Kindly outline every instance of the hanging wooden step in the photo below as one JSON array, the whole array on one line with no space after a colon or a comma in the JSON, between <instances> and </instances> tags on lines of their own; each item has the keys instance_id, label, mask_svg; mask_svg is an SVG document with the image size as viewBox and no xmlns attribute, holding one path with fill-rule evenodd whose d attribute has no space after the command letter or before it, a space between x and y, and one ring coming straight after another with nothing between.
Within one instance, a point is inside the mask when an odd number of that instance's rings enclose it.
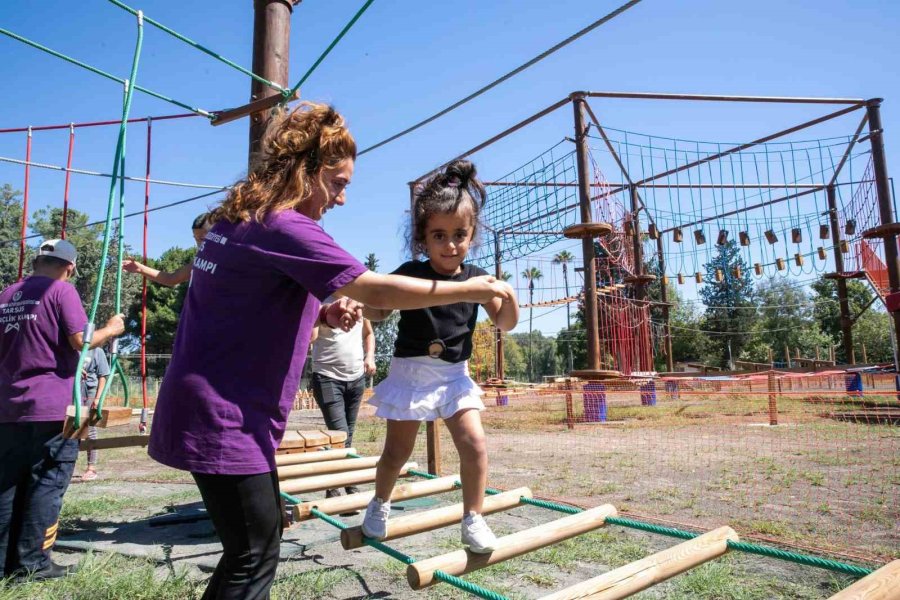
<instances>
[{"instance_id":1,"label":"hanging wooden step","mask_svg":"<svg viewBox=\"0 0 900 600\"><path fill-rule=\"evenodd\" d=\"M89 427L95 427L104 428L121 426L130 424L132 416L132 408L115 406L101 408L101 416L98 420L95 415L95 411L91 411L89 407L82 407L80 413L80 426L76 432L74 424L75 406L69 405L66 410L66 417L63 430L63 437L70 439L74 438L81 440L86 439L89 432Z\"/></svg>"},{"instance_id":2,"label":"hanging wooden step","mask_svg":"<svg viewBox=\"0 0 900 600\"><path fill-rule=\"evenodd\" d=\"M141 435L135 435L121 436L97 439L93 440L87 439L81 439L79 442L79 451L102 450L130 447L144 447L148 445L150 436L145 434Z\"/></svg>"},{"instance_id":3,"label":"hanging wooden step","mask_svg":"<svg viewBox=\"0 0 900 600\"><path fill-rule=\"evenodd\" d=\"M863 231L862 236L864 239L885 238L893 236L900 235L900 223L888 223L871 228Z\"/></svg>"},{"instance_id":4,"label":"hanging wooden step","mask_svg":"<svg viewBox=\"0 0 900 600\"><path fill-rule=\"evenodd\" d=\"M609 504L597 507L522 531L498 538L495 550L489 554L476 554L463 549L410 564L407 569L407 580L413 589L420 590L437 582L433 573L438 570L451 575L460 575L474 571L590 531L603 527L607 517L618 515L615 507Z\"/></svg>"},{"instance_id":5,"label":"hanging wooden step","mask_svg":"<svg viewBox=\"0 0 900 600\"><path fill-rule=\"evenodd\" d=\"M634 285L647 285L651 283L657 279L656 275L648 274L643 274L641 275L633 275L624 277L623 280L625 284Z\"/></svg>"},{"instance_id":6,"label":"hanging wooden step","mask_svg":"<svg viewBox=\"0 0 900 600\"><path fill-rule=\"evenodd\" d=\"M566 238L575 239L592 239L606 236L612 232L612 227L610 224L601 222L592 222L588 223L581 223L563 228L563 234Z\"/></svg>"},{"instance_id":7,"label":"hanging wooden step","mask_svg":"<svg viewBox=\"0 0 900 600\"><path fill-rule=\"evenodd\" d=\"M589 598L593 600L615 600L625 598L704 563L724 555L728 550L727 541L740 541L737 533L729 527L721 527L695 538L637 561L631 563L542 598L541 600L571 600Z\"/></svg>"},{"instance_id":8,"label":"hanging wooden step","mask_svg":"<svg viewBox=\"0 0 900 600\"><path fill-rule=\"evenodd\" d=\"M460 523L464 515L463 504L459 503L423 512L419 512L401 517L389 519L387 523L387 533L384 541L405 537ZM530 488L522 487L495 495L485 497L481 514L485 515L509 509L521 505L521 498L533 498ZM361 526L356 526L341 531L341 541L343 548L347 550L364 546Z\"/></svg>"},{"instance_id":9,"label":"hanging wooden step","mask_svg":"<svg viewBox=\"0 0 900 600\"><path fill-rule=\"evenodd\" d=\"M856 582L852 585L831 597L830 600L900 600L900 560L895 560Z\"/></svg>"},{"instance_id":10,"label":"hanging wooden step","mask_svg":"<svg viewBox=\"0 0 900 600\"><path fill-rule=\"evenodd\" d=\"M611 370L604 370L600 369L596 370L592 369L584 369L580 370L574 370L569 373L569 377L585 380L604 380L621 378L622 376L621 371Z\"/></svg>"},{"instance_id":11,"label":"hanging wooden step","mask_svg":"<svg viewBox=\"0 0 900 600\"><path fill-rule=\"evenodd\" d=\"M850 272L830 273L824 274L822 278L836 280L863 279L867 276L865 271L848 271Z\"/></svg>"},{"instance_id":12,"label":"hanging wooden step","mask_svg":"<svg viewBox=\"0 0 900 600\"><path fill-rule=\"evenodd\" d=\"M278 454L275 457L276 467L298 464L304 464L350 458L349 454L356 454L356 448L340 448L342 449L322 450L306 453Z\"/></svg>"},{"instance_id":13,"label":"hanging wooden step","mask_svg":"<svg viewBox=\"0 0 900 600\"><path fill-rule=\"evenodd\" d=\"M298 504L291 507L294 522L304 521L314 518L311 511L315 508L322 512L330 515L364 508L374 496L374 490L345 496L315 500ZM396 484L391 496L391 501L395 502L448 492L457 489L460 478L459 474L455 474L435 479Z\"/></svg>"},{"instance_id":14,"label":"hanging wooden step","mask_svg":"<svg viewBox=\"0 0 900 600\"><path fill-rule=\"evenodd\" d=\"M376 468L371 468L352 471L306 477L281 481L280 486L281 491L291 494L304 493L344 487L366 483L375 482ZM418 466L415 462L405 463L399 475L405 476L410 469L414 469Z\"/></svg>"},{"instance_id":15,"label":"hanging wooden step","mask_svg":"<svg viewBox=\"0 0 900 600\"><path fill-rule=\"evenodd\" d=\"M316 462L307 464L302 464L288 465L280 467L277 470L279 480L293 479L304 477L357 470L375 467L380 457L367 457L363 458L354 458Z\"/></svg>"}]
</instances>

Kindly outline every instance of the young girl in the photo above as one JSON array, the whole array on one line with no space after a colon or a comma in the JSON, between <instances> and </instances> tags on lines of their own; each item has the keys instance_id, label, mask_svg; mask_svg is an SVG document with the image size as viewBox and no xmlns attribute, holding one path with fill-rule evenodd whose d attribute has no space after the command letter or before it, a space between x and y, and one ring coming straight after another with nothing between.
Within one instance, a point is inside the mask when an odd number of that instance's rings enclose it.
<instances>
[{"instance_id":1,"label":"young girl","mask_svg":"<svg viewBox=\"0 0 900 600\"><path fill-rule=\"evenodd\" d=\"M389 375L376 389L370 403L377 407L376 415L387 419L387 432L383 452L377 467L376 492L368 507L362 527L364 535L378 540L385 537L391 494L400 470L412 452L420 422L444 419L459 453L463 494L462 543L478 554L494 551L496 539L481 515L487 472L486 444L479 411L485 409L480 397L484 393L469 376L467 362L472 353L472 339L478 316L478 303L464 302L445 306L402 311ZM444 172L433 177L414 200L412 234L415 252L428 256L428 261L410 261L400 266L394 273L433 281L461 281L488 274L482 269L464 262L475 236L479 213L484 201L484 188L475 176L475 167L469 161L454 161ZM514 328L518 320L518 304L510 287L506 301L497 298L482 305L495 325L505 332ZM374 320L385 319L391 312L368 308L365 314Z\"/></svg>"}]
</instances>

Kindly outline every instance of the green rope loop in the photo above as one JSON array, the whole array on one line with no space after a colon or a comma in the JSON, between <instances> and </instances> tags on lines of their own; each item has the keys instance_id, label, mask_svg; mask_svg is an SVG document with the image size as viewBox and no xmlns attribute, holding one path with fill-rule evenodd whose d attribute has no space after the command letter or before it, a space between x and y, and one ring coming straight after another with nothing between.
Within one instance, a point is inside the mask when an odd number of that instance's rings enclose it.
<instances>
[{"instance_id":1,"label":"green rope loop","mask_svg":"<svg viewBox=\"0 0 900 600\"><path fill-rule=\"evenodd\" d=\"M110 185L100 264L101 268L98 272L91 309L88 316L88 323L92 324L95 322L100 300L105 271L102 267L106 265L108 257L111 233L114 202L116 190L117 178L124 175L122 169L128 118L133 97L133 93L137 86L133 85L127 85L123 105L122 117L117 138L117 143L114 158L114 165ZM138 29L129 82L134 82L136 79L143 39L143 26L142 21L139 17L137 25ZM74 424L77 430L81 425L81 386L76 382L73 386ZM82 373L87 354L91 347L91 340L84 340L75 372Z\"/></svg>"},{"instance_id":2,"label":"green rope loop","mask_svg":"<svg viewBox=\"0 0 900 600\"><path fill-rule=\"evenodd\" d=\"M181 41L222 62L227 65L232 67L244 74L265 85L282 93L286 91L283 87L260 76L194 41L182 35L177 32L144 14L143 17L145 21ZM117 0L107 0L122 9L137 16L138 11Z\"/></svg>"},{"instance_id":3,"label":"green rope loop","mask_svg":"<svg viewBox=\"0 0 900 600\"><path fill-rule=\"evenodd\" d=\"M863 577L872 573L875 569L864 568L828 559L781 550L776 548L743 542L728 541L728 547L735 550L784 560L807 566L817 567L838 572L857 577Z\"/></svg>"},{"instance_id":4,"label":"green rope loop","mask_svg":"<svg viewBox=\"0 0 900 600\"><path fill-rule=\"evenodd\" d=\"M605 522L609 524L613 524L621 526L658 534L687 540L697 538L700 534L681 530L621 517L606 517Z\"/></svg>"},{"instance_id":5,"label":"green rope loop","mask_svg":"<svg viewBox=\"0 0 900 600\"><path fill-rule=\"evenodd\" d=\"M455 576L451 575L439 570L435 570L433 575L435 579L449 584L462 590L486 600L509 600L507 597Z\"/></svg>"}]
</instances>

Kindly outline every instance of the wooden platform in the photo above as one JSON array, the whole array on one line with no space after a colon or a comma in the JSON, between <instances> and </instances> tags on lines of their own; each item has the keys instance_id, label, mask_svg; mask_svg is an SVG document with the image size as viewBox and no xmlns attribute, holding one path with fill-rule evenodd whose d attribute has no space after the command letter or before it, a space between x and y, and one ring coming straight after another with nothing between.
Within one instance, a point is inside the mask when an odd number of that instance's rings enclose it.
<instances>
[{"instance_id":1,"label":"wooden platform","mask_svg":"<svg viewBox=\"0 0 900 600\"><path fill-rule=\"evenodd\" d=\"M583 223L574 225L564 228L562 233L566 238L573 239L592 239L605 236L612 232L612 227L610 224L601 222L592 222L590 223Z\"/></svg>"},{"instance_id":2,"label":"wooden platform","mask_svg":"<svg viewBox=\"0 0 900 600\"><path fill-rule=\"evenodd\" d=\"M602 370L584 369L582 370L574 370L569 373L569 377L585 380L600 380L617 379L622 377L621 372L614 370Z\"/></svg>"},{"instance_id":3,"label":"wooden platform","mask_svg":"<svg viewBox=\"0 0 900 600\"><path fill-rule=\"evenodd\" d=\"M888 223L865 230L862 234L863 239L885 238L893 236L900 235L900 223Z\"/></svg>"},{"instance_id":4,"label":"wooden platform","mask_svg":"<svg viewBox=\"0 0 900 600\"><path fill-rule=\"evenodd\" d=\"M343 448L348 435L342 431L319 429L311 429L309 430L290 430L286 431L276 454L284 454L302 452L317 451L328 447L335 448Z\"/></svg>"}]
</instances>

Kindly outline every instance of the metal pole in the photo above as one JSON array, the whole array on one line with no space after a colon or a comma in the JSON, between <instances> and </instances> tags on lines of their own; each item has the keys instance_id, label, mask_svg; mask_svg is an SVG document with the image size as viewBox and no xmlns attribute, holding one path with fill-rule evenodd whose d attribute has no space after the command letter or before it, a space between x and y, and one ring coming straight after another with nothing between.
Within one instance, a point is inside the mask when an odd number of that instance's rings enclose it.
<instances>
[{"instance_id":1,"label":"metal pole","mask_svg":"<svg viewBox=\"0 0 900 600\"><path fill-rule=\"evenodd\" d=\"M665 272L665 261L664 257L662 236L661 235L656 238L660 279L661 295L664 323L663 327L664 343L664 349L666 360L666 368L669 373L674 371L674 362L672 351L672 346L670 320L670 307L668 303L668 293Z\"/></svg>"},{"instance_id":2,"label":"metal pole","mask_svg":"<svg viewBox=\"0 0 900 600\"><path fill-rule=\"evenodd\" d=\"M852 323L848 298L847 281L839 277L836 279L840 313L840 326L842 334L842 343L845 354L845 359L848 364L855 364L855 360L852 337ZM826 188L827 201L836 273L839 275L845 272L845 267L842 253L840 247L840 226L838 218L835 186L831 185Z\"/></svg>"},{"instance_id":3,"label":"metal pole","mask_svg":"<svg viewBox=\"0 0 900 600\"><path fill-rule=\"evenodd\" d=\"M861 99L849 98L803 97L742 96L736 95L679 94L669 93L623 92L597 91L580 92L582 96L604 98L663 100L683 100L729 102L791 103L810 104L858 104L866 101Z\"/></svg>"},{"instance_id":4,"label":"metal pole","mask_svg":"<svg viewBox=\"0 0 900 600\"><path fill-rule=\"evenodd\" d=\"M585 289L585 317L587 333L587 369L600 370L600 352L596 272L593 239L585 238L582 242ZM579 188L579 203L581 223L591 223L590 188L590 169L584 105L586 100L584 94L573 94L572 101L574 116L577 169Z\"/></svg>"},{"instance_id":5,"label":"metal pole","mask_svg":"<svg viewBox=\"0 0 900 600\"><path fill-rule=\"evenodd\" d=\"M504 379L504 366L503 343L502 331L498 328L495 328L495 365L496 377L500 379ZM502 268L499 235L495 233L494 238L495 272L496 279L502 280Z\"/></svg>"},{"instance_id":6,"label":"metal pole","mask_svg":"<svg viewBox=\"0 0 900 600\"><path fill-rule=\"evenodd\" d=\"M882 225L887 225L896 222L891 198L890 187L884 148L883 128L880 113L881 99L876 98L868 101L866 108L869 119L869 133L879 210ZM898 248L896 234L892 234L884 236L884 251L891 293L900 291L900 261L898 261ZM896 343L900 342L900 311L892 314L894 325Z\"/></svg>"},{"instance_id":7,"label":"metal pole","mask_svg":"<svg viewBox=\"0 0 900 600\"><path fill-rule=\"evenodd\" d=\"M301 0L254 0L254 26L252 71L262 77L287 88L289 74L290 20L294 4L299 4ZM266 110L251 114L250 121L248 162L252 168L269 122L269 115ZM253 79L251 83L251 101L259 100L280 93L266 85Z\"/></svg>"}]
</instances>

